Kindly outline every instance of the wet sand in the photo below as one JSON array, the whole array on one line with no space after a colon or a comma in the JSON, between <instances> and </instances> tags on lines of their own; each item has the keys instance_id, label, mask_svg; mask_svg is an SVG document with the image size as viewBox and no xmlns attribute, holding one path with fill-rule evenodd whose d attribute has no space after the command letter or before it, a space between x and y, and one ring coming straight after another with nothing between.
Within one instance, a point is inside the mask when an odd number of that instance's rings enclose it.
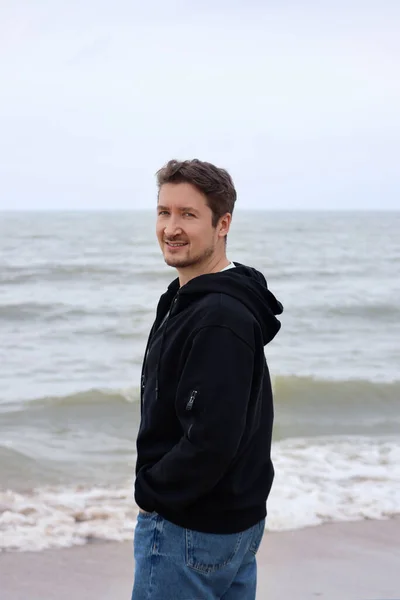
<instances>
[{"instance_id":1,"label":"wet sand","mask_svg":"<svg viewBox=\"0 0 400 600\"><path fill-rule=\"evenodd\" d=\"M351 523L331 524L289 532L266 534L258 555L259 579L257 600L400 600L400 518L386 521L366 521ZM0 600L130 600L133 572L132 544L127 543L98 543L74 548L36 553L0 553Z\"/></svg>"}]
</instances>

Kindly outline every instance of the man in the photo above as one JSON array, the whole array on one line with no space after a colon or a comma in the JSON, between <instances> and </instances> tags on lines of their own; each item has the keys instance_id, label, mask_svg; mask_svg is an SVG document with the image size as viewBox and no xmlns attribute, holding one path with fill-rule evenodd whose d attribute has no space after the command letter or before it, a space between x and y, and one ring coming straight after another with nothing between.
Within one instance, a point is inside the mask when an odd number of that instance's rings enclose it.
<instances>
[{"instance_id":1,"label":"man","mask_svg":"<svg viewBox=\"0 0 400 600\"><path fill-rule=\"evenodd\" d=\"M274 476L270 455L273 414L271 383L263 347L274 338L281 326L275 315L282 313L282 306L267 288L264 276L254 269L229 261L226 256L226 238L230 227L236 196L232 179L226 171L206 162L194 161L171 161L158 172L157 237L166 263L177 270L178 276L160 298L155 321L150 333L143 365L141 386L141 422L137 440L135 499L140 509L135 534L135 578L132 600L254 600L256 591L256 554L264 532L267 500Z\"/></svg>"}]
</instances>

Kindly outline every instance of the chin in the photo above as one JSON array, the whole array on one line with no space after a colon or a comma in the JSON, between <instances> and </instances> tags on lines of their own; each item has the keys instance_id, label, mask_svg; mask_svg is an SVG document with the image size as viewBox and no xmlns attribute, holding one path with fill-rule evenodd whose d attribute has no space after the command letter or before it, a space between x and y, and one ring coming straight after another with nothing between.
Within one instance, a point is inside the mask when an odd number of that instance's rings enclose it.
<instances>
[{"instance_id":1,"label":"chin","mask_svg":"<svg viewBox=\"0 0 400 600\"><path fill-rule=\"evenodd\" d=\"M169 266L173 267L177 269L181 269L193 266L196 262L196 261L184 259L182 257L181 259L172 257L164 256L165 263Z\"/></svg>"},{"instance_id":2,"label":"chin","mask_svg":"<svg viewBox=\"0 0 400 600\"><path fill-rule=\"evenodd\" d=\"M182 261L171 259L164 257L165 262L168 266L173 267L179 269L179 268L183 268L188 265Z\"/></svg>"}]
</instances>

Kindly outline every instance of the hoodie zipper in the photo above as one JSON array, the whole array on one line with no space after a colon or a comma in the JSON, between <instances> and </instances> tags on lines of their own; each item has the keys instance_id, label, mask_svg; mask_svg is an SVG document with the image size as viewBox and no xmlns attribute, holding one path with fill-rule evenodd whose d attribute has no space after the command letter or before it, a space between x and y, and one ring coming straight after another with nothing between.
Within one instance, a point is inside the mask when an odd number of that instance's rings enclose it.
<instances>
[{"instance_id":1,"label":"hoodie zipper","mask_svg":"<svg viewBox=\"0 0 400 600\"><path fill-rule=\"evenodd\" d=\"M193 390L191 394L188 403L187 401L186 410L188 411L192 410L195 399L198 393L198 390Z\"/></svg>"},{"instance_id":2,"label":"hoodie zipper","mask_svg":"<svg viewBox=\"0 0 400 600\"><path fill-rule=\"evenodd\" d=\"M157 328L150 332L149 338L146 347L143 363L141 377L141 406L143 409L143 394L145 387L145 380L146 382L145 372L146 364L152 340L157 331L165 324L167 323L170 317L174 307L178 299L179 291L178 291L175 296L171 303L170 308L166 315ZM157 365L156 390L156 394L158 391L158 365L160 361L161 354L164 335L163 334L161 341L160 354Z\"/></svg>"},{"instance_id":3,"label":"hoodie zipper","mask_svg":"<svg viewBox=\"0 0 400 600\"><path fill-rule=\"evenodd\" d=\"M151 331L149 335L149 336L146 347L145 352L142 368L141 375L141 407L143 407L143 393L145 386L145 367L150 346L151 340L153 336Z\"/></svg>"}]
</instances>

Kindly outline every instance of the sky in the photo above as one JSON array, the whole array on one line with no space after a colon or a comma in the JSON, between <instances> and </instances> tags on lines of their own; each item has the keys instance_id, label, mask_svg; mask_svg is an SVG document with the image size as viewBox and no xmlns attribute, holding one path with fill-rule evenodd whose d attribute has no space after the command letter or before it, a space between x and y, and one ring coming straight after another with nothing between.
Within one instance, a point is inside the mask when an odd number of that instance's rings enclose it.
<instances>
[{"instance_id":1,"label":"sky","mask_svg":"<svg viewBox=\"0 0 400 600\"><path fill-rule=\"evenodd\" d=\"M0 7L0 210L154 209L156 198L155 172L171 158L208 160L230 171L238 191L237 208L277 210L400 209L400 2L396 0L332 0L320 1L301 0L205 0L201 2L149 0L145 3L132 0L2 0Z\"/></svg>"}]
</instances>

